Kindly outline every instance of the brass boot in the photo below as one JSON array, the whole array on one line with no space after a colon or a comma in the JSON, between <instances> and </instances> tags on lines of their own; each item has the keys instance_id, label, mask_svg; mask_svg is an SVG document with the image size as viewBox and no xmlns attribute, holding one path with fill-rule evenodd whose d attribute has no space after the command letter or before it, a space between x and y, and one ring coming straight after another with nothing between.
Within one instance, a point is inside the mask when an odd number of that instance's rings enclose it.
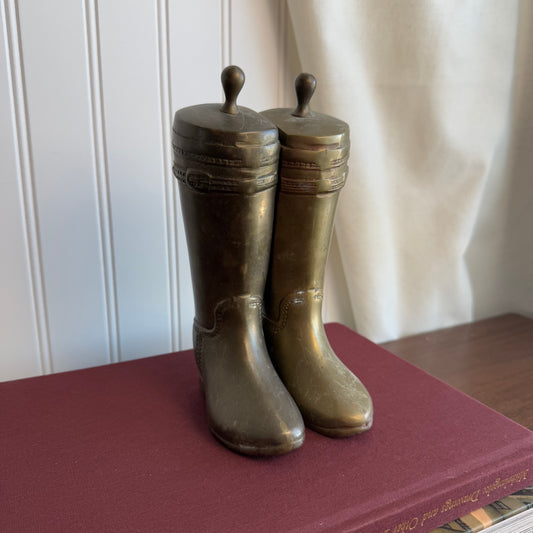
<instances>
[{"instance_id":1,"label":"brass boot","mask_svg":"<svg viewBox=\"0 0 533 533\"><path fill-rule=\"evenodd\" d=\"M189 254L195 302L194 351L205 394L209 428L215 437L233 451L251 455L273 455L288 452L300 446L304 439L304 424L297 407L276 373L266 350L262 327L262 298L268 266L274 208L279 146L277 130L268 120L249 109L236 106L236 98L244 82L244 75L238 67L227 67L221 76L227 100L224 106L207 104L180 109L175 115L173 129L174 174L178 180Z\"/></svg>"},{"instance_id":2,"label":"brass boot","mask_svg":"<svg viewBox=\"0 0 533 533\"><path fill-rule=\"evenodd\" d=\"M346 178L349 149L349 125L332 117L312 112L309 108L309 102L317 83L310 74L301 74L296 81L298 104L297 110L275 109L262 113L278 127L281 143L280 170L270 267L265 293L265 308L264 329L269 353L284 383L295 400L308 427L329 437L342 437L363 432L371 427L373 414L372 401L363 384L338 358L331 348L325 333L322 320L323 281L338 196Z\"/></svg>"}]
</instances>

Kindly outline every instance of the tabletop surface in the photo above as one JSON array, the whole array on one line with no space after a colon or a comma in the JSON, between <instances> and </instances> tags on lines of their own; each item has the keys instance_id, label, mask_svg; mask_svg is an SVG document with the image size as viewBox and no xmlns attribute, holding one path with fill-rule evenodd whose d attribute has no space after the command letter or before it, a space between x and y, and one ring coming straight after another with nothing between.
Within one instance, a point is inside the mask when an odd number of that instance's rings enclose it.
<instances>
[{"instance_id":1,"label":"tabletop surface","mask_svg":"<svg viewBox=\"0 0 533 533\"><path fill-rule=\"evenodd\" d=\"M381 344L384 348L494 409L533 431L533 320L517 314L507 314L498 317L418 335Z\"/></svg>"}]
</instances>

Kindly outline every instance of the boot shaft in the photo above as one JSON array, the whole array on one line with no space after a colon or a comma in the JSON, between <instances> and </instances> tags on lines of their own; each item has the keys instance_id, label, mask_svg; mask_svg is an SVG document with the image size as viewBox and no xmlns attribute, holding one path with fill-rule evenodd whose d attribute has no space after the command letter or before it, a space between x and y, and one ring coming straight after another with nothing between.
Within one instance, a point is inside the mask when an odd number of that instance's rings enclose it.
<instances>
[{"instance_id":1,"label":"boot shaft","mask_svg":"<svg viewBox=\"0 0 533 533\"><path fill-rule=\"evenodd\" d=\"M273 122L278 128L281 145L278 186L273 240L268 279L265 294L265 308L267 316L274 320L278 319L281 303L286 298L298 298L298 294L311 290L317 301L321 301L325 268L331 237L339 192L344 185L348 169L347 162L349 151L349 128L346 123L330 116L310 111L309 102L316 85L315 78L308 74L301 74L296 81L298 104L297 109L275 109L263 112L264 116Z\"/></svg>"},{"instance_id":2,"label":"boot shaft","mask_svg":"<svg viewBox=\"0 0 533 533\"><path fill-rule=\"evenodd\" d=\"M173 127L173 171L179 182L180 198L189 254L195 304L196 321L203 328L213 327L215 310L220 301L242 295L262 297L266 278L271 240L278 167L279 145L277 129L268 119L247 108L236 105L236 97L245 80L241 69L229 67L223 72L222 79L227 98L225 105L203 104L182 109L176 112Z\"/></svg>"},{"instance_id":3,"label":"boot shaft","mask_svg":"<svg viewBox=\"0 0 533 533\"><path fill-rule=\"evenodd\" d=\"M271 242L275 195L275 186L254 194L244 195L210 192L206 193L197 192L185 184L180 182L180 196L188 248L195 304L196 321L206 329L213 326L215 308L219 302L237 296L244 295L257 296L262 298L266 280Z\"/></svg>"},{"instance_id":4,"label":"boot shaft","mask_svg":"<svg viewBox=\"0 0 533 533\"><path fill-rule=\"evenodd\" d=\"M277 320L282 300L291 294L314 290L317 298L321 299L324 280L325 267L329 250L338 195L338 191L316 195L291 194L279 191L276 200L276 212L268 278L264 295L264 302L266 315Z\"/></svg>"}]
</instances>

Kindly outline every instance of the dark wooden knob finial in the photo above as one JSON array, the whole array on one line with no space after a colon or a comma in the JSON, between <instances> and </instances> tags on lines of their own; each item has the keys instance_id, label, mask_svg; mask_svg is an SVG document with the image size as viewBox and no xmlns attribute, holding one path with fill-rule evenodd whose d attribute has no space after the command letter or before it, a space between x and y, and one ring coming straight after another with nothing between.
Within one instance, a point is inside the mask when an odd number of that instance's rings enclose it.
<instances>
[{"instance_id":1,"label":"dark wooden knob finial","mask_svg":"<svg viewBox=\"0 0 533 533\"><path fill-rule=\"evenodd\" d=\"M236 102L238 96L244 84L245 78L243 70L237 66L232 65L227 67L222 71L221 80L226 100L220 109L222 112L234 115L238 113L238 109Z\"/></svg>"},{"instance_id":2,"label":"dark wooden knob finial","mask_svg":"<svg viewBox=\"0 0 533 533\"><path fill-rule=\"evenodd\" d=\"M296 79L295 86L298 104L292 115L299 117L306 117L311 115L311 111L309 105L311 99L314 93L316 86L316 79L312 74L306 73L300 73Z\"/></svg>"}]
</instances>

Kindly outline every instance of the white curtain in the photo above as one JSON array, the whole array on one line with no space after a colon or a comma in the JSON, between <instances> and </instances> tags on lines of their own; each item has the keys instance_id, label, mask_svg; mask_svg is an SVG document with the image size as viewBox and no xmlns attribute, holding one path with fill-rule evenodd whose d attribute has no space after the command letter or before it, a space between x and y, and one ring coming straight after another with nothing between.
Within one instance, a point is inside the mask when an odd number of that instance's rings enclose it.
<instances>
[{"instance_id":1,"label":"white curtain","mask_svg":"<svg viewBox=\"0 0 533 533\"><path fill-rule=\"evenodd\" d=\"M351 133L350 174L340 199L326 285L329 319L340 320L377 342L511 311L533 314L533 2L501 0L287 0L302 71L314 73L319 83L311 107L349 122Z\"/></svg>"}]
</instances>

